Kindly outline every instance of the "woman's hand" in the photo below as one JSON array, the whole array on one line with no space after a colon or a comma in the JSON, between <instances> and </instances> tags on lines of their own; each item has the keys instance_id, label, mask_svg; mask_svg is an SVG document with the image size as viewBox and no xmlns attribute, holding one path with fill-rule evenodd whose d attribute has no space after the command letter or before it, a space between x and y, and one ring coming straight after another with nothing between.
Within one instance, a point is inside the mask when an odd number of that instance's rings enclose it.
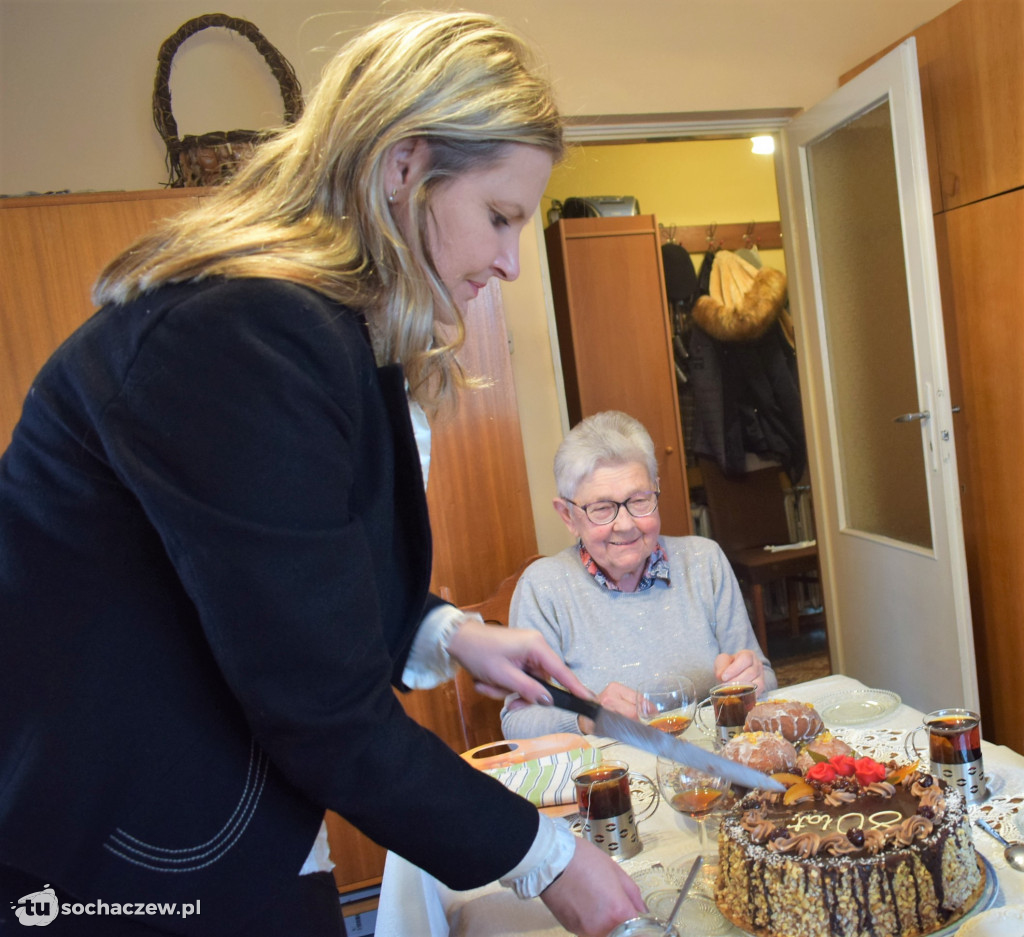
<instances>
[{"instance_id":1,"label":"woman's hand","mask_svg":"<svg viewBox=\"0 0 1024 937\"><path fill-rule=\"evenodd\" d=\"M449 641L448 650L451 657L473 676L477 691L492 698L501 699L509 693L517 693L526 702L550 705L552 701L546 689L530 675L553 679L577 696L589 699L594 696L578 679L538 632L526 629L514 629L486 624L477 620L465 618Z\"/></svg>"},{"instance_id":2,"label":"woman's hand","mask_svg":"<svg viewBox=\"0 0 1024 937\"><path fill-rule=\"evenodd\" d=\"M637 719L636 704L636 691L617 682L611 682L596 696L596 701L605 709L610 710L631 719ZM580 715L577 720L580 730L584 734L593 734L595 730L593 720Z\"/></svg>"},{"instance_id":3,"label":"woman's hand","mask_svg":"<svg viewBox=\"0 0 1024 937\"><path fill-rule=\"evenodd\" d=\"M619 923L644 913L646 909L639 888L619 866L596 846L580 838L576 844L573 857L561 875L541 893L541 899L566 930L580 937L603 937Z\"/></svg>"},{"instance_id":4,"label":"woman's hand","mask_svg":"<svg viewBox=\"0 0 1024 937\"><path fill-rule=\"evenodd\" d=\"M716 657L714 668L716 679L719 683L732 682L752 683L757 687L758 696L765 691L765 685L763 663L757 654L749 649L744 649L733 655L724 653L720 654Z\"/></svg>"}]
</instances>

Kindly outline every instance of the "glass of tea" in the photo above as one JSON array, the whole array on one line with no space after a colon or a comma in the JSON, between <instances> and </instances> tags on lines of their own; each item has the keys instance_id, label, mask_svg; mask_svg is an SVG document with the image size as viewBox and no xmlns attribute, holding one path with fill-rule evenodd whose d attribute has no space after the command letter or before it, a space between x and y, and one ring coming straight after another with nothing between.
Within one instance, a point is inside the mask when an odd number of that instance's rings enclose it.
<instances>
[{"instance_id":1,"label":"glass of tea","mask_svg":"<svg viewBox=\"0 0 1024 937\"><path fill-rule=\"evenodd\" d=\"M736 735L744 731L746 716L756 703L757 688L754 684L738 683L724 683L711 687L709 696L697 705L697 718L701 728L705 733L716 738L718 744L724 744ZM714 715L714 728L708 726L703 718L709 708Z\"/></svg>"},{"instance_id":2,"label":"glass of tea","mask_svg":"<svg viewBox=\"0 0 1024 937\"><path fill-rule=\"evenodd\" d=\"M642 845L637 829L637 823L650 815L658 805L656 797L639 815L634 815L628 764L622 761L604 760L595 765L583 768L573 774L581 826L582 836L616 859L630 858L641 851Z\"/></svg>"},{"instance_id":3,"label":"glass of tea","mask_svg":"<svg viewBox=\"0 0 1024 937\"><path fill-rule=\"evenodd\" d=\"M926 732L928 737L928 748L931 773L959 790L969 805L981 803L987 798L988 793L985 781L981 745L980 715L970 710L953 708L934 711L924 717L923 724L908 734L904 747L909 758L922 758L917 739L919 733Z\"/></svg>"},{"instance_id":4,"label":"glass of tea","mask_svg":"<svg viewBox=\"0 0 1024 937\"><path fill-rule=\"evenodd\" d=\"M696 703L696 690L692 680L681 674L664 674L642 679L636 688L637 698L636 707L638 719L642 722L678 738L683 735L692 722Z\"/></svg>"}]
</instances>

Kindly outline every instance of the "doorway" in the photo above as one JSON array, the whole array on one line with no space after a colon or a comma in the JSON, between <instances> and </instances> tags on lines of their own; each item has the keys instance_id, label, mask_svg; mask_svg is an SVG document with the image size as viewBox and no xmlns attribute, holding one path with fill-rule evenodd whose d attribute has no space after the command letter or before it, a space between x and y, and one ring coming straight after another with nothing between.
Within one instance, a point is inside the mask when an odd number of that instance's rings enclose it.
<instances>
[{"instance_id":1,"label":"doorway","mask_svg":"<svg viewBox=\"0 0 1024 937\"><path fill-rule=\"evenodd\" d=\"M566 162L554 171L542 209L542 215L570 196L632 196L638 202L640 213L656 215L664 241L682 242L699 271L705 248L754 251L762 265L786 272L786 258L781 244L778 187L775 158L751 153L750 134L773 129L762 125L745 129L741 137L710 125L696 137L683 134L653 140L639 127L625 133L619 125L607 125L608 139L602 139L598 125L588 124ZM782 686L830 673L826 624L820 589L805 581L796 587L802 613L796 634L788 626L789 610L785 585L779 584L765 590L769 626L766 652L777 668ZM813 507L805 474L794 482L781 475L780 498L784 499L791 519L790 540L813 539ZM687 471L691 476L691 498L695 506L694 532L713 537L695 454L688 449ZM685 383L685 365L678 388L683 414L693 411ZM684 416L684 437L692 430Z\"/></svg>"}]
</instances>

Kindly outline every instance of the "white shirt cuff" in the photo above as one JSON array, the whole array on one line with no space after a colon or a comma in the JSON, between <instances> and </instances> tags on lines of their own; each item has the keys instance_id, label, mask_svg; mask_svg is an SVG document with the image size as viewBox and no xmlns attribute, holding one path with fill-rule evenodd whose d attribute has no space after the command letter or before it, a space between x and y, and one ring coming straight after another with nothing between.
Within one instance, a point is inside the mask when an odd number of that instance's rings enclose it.
<instances>
[{"instance_id":1,"label":"white shirt cuff","mask_svg":"<svg viewBox=\"0 0 1024 937\"><path fill-rule=\"evenodd\" d=\"M431 689L453 678L458 668L457 664L448 653L448 644L461 623L468 619L483 621L480 615L475 613L465 613L456 607L448 604L443 604L434 608L424 619L417 632L402 675L403 683L412 689Z\"/></svg>"},{"instance_id":2,"label":"white shirt cuff","mask_svg":"<svg viewBox=\"0 0 1024 937\"><path fill-rule=\"evenodd\" d=\"M541 813L539 828L533 844L526 855L517 866L499 880L501 885L512 889L519 898L536 898L562 873L572 859L576 844L576 838L566 824L558 822Z\"/></svg>"}]
</instances>

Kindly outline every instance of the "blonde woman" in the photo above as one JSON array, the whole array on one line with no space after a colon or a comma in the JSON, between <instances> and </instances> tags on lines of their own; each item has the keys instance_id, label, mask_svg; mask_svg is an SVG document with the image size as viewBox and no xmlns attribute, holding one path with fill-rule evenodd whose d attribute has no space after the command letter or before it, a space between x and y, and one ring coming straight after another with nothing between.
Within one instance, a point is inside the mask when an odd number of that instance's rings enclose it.
<instances>
[{"instance_id":1,"label":"blonde woman","mask_svg":"<svg viewBox=\"0 0 1024 937\"><path fill-rule=\"evenodd\" d=\"M491 693L547 701L532 673L549 675L580 693L584 688L538 635L490 628L429 595L430 538L424 493L428 427L422 412L440 406L464 382L454 357L463 337L462 309L489 279L518 276L518 235L535 211L562 142L561 119L521 40L493 19L472 14L408 14L382 22L351 42L334 60L299 121L268 142L229 185L111 262L94 290L102 309L57 351L36 379L0 472L0 923L28 910L24 897L49 887L61 902L175 902L179 911L155 916L75 918L75 934L322 935L343 933L332 881L308 859L325 808L336 810L375 840L459 889L498 879L524 897L539 896L575 934L602 934L643 907L636 887L612 861L458 758L441 741L406 717L391 689L439 683L461 664Z\"/></svg>"}]
</instances>

